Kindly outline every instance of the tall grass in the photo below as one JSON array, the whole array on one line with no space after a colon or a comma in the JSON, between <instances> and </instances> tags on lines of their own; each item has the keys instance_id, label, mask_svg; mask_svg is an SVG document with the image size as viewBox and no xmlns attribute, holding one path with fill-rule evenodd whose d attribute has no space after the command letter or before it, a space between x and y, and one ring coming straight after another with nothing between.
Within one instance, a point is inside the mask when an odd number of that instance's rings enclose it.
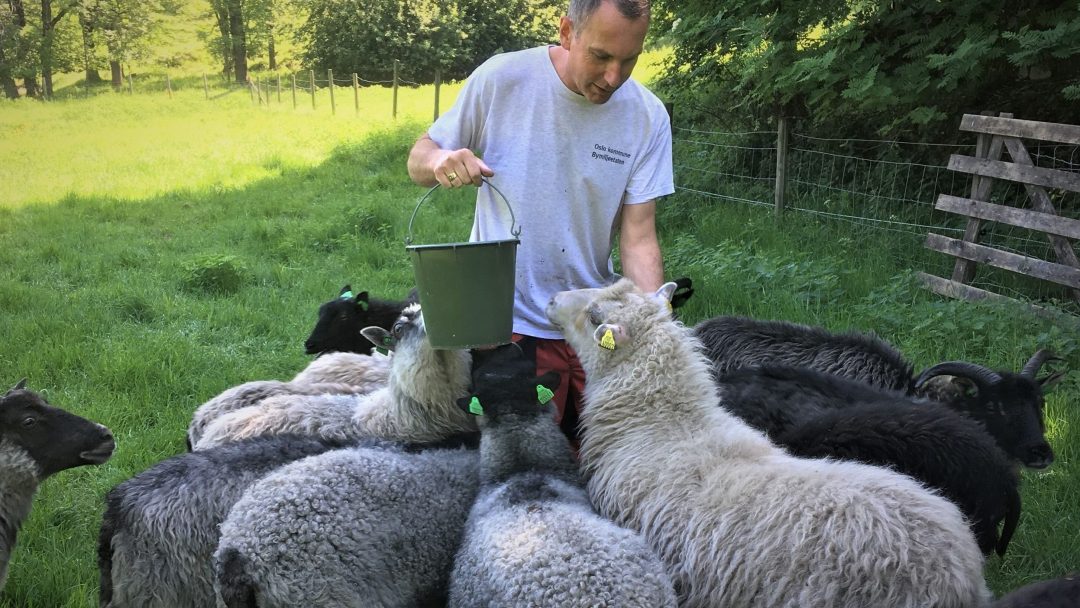
<instances>
[{"instance_id":1,"label":"tall grass","mask_svg":"<svg viewBox=\"0 0 1080 608\"><path fill-rule=\"evenodd\" d=\"M184 449L184 431L195 407L224 389L252 379L288 379L307 363L301 347L319 305L347 282L385 297L404 296L413 279L402 241L409 215L423 190L411 184L404 169L407 150L431 119L431 88L404 90L397 122L390 120L388 90L368 90L368 113L356 119L348 96L333 117L325 99L294 110L287 98L281 105L253 106L244 89L204 100L200 80L167 97L162 90L132 96L110 93L45 104L22 102L0 106L0 332L0 381L12 384L23 376L54 403L111 426L117 437L118 451L108 464L62 472L44 483L16 547L0 607L95 607L97 588L95 548L105 492L115 484ZM1020 310L942 301L923 292L889 254L890 242L859 235L823 241L814 224L799 220L776 226L770 214L677 195L662 203L659 222L669 275L694 277L696 294L682 315L687 323L717 314L744 314L877 332L900 347L919 366L957 357L1015 370L1038 346L1051 346L1077 367L1076 328L1032 318ZM1080 393L1080 374L1072 371L1047 401L1048 430L1059 460L1047 473L1024 476L1024 517L1007 559L989 559L986 573L997 591L1080 567L1080 416L1074 406ZM464 240L472 220L469 192L440 192L418 219L419 241ZM457 89L443 87L444 110Z\"/></svg>"}]
</instances>

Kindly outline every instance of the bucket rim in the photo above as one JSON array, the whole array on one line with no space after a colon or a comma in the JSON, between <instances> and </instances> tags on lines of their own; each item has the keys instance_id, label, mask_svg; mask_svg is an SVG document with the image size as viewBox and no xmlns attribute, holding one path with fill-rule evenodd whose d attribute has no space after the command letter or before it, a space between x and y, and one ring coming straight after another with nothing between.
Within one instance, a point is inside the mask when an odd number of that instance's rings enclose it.
<instances>
[{"instance_id":1,"label":"bucket rim","mask_svg":"<svg viewBox=\"0 0 1080 608\"><path fill-rule=\"evenodd\" d=\"M488 241L471 241L412 245L406 245L406 251L420 250L453 249L463 248L469 246L482 246L511 244L520 245L520 239L515 238L513 239L507 239Z\"/></svg>"}]
</instances>

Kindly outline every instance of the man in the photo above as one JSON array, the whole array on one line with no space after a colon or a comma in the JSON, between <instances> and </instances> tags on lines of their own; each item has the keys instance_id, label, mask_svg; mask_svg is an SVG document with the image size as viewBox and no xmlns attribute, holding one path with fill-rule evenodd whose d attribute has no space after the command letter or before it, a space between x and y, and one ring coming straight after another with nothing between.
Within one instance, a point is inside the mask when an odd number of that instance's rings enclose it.
<instances>
[{"instance_id":1,"label":"man","mask_svg":"<svg viewBox=\"0 0 1080 608\"><path fill-rule=\"evenodd\" d=\"M585 376L574 354L543 313L547 303L557 291L607 285L615 280L611 259L614 236L618 234L622 273L646 291L656 290L663 282L663 265L655 227L655 198L673 193L670 122L661 101L629 77L642 50L649 22L649 0L573 0L559 26L560 44L498 55L488 60L469 77L454 106L415 143L408 160L409 175L418 185L448 187L479 186L471 241L510 239L510 214L500 197L481 181L487 177L506 195L521 228L516 271L514 325L515 338L537 361L538 374L555 369L564 379L555 397L558 421L569 437L574 438Z\"/></svg>"}]
</instances>

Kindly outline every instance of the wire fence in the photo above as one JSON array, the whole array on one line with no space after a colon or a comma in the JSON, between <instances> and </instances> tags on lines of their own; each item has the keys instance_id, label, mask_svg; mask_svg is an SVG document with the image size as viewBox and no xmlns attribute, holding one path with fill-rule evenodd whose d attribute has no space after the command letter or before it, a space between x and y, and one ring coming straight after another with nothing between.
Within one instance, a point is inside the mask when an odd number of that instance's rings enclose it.
<instances>
[{"instance_id":1,"label":"wire fence","mask_svg":"<svg viewBox=\"0 0 1080 608\"><path fill-rule=\"evenodd\" d=\"M955 258L925 249L923 245L929 232L961 238L968 218L934 209L939 193L968 198L971 194L972 176L946 169L950 154L975 155L975 137L972 133L970 144L942 144L902 141L813 137L796 131L789 134L785 154L784 221L811 221L824 239L848 239L886 250L897 266L948 277ZM740 204L770 212L776 209L778 162L778 131L717 131L675 125L674 133L676 189L681 195L702 200L702 204ZM983 222L978 242L998 249L1052 262L1057 258L1045 234L997 222ZM1022 299L1066 299L1064 287L980 265L972 286ZM1080 146L1029 142L1029 152L1036 166L1080 173ZM1028 196L1022 184L995 179L989 202L1024 208ZM1080 219L1080 193L1053 190L1050 197L1061 216Z\"/></svg>"}]
</instances>

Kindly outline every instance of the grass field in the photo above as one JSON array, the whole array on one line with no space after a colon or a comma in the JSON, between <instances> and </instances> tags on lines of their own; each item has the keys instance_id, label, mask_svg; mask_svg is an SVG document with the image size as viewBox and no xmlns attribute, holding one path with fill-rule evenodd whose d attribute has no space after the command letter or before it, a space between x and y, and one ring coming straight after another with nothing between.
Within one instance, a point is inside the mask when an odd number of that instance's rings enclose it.
<instances>
[{"instance_id":1,"label":"grass field","mask_svg":"<svg viewBox=\"0 0 1080 608\"><path fill-rule=\"evenodd\" d=\"M96 538L104 494L117 483L184 449L184 431L195 407L224 389L251 379L289 379L309 361L301 348L318 306L347 283L385 297L404 296L413 278L402 240L409 215L423 190L409 183L404 162L409 147L432 119L431 89L404 89L397 122L391 120L388 90L365 90L360 119L353 113L351 89L340 89L338 114L331 117L326 97L316 104L253 106L246 91L215 90L209 102L195 78L181 82L171 99L160 89L131 96L108 93L50 103L25 102L0 104L0 381L13 384L23 376L54 403L110 426L117 436L118 449L110 463L63 472L44 483L15 550L0 606L48 608L97 606ZM887 237L866 233L822 240L822 227L798 217L778 228L767 211L722 205L679 194L662 203L660 227L669 276L692 276L698 290L683 314L688 323L716 314L746 314L876 332L899 347L918 367L957 358L1015 370L1039 347L1052 347L1076 370L1080 357L1076 325L1033 318L1018 309L941 301L918 288L909 269L896 267ZM1080 372L1072 371L1047 399L1048 432L1059 459L1047 472L1024 475L1024 516L1007 558L988 560L986 574L996 592L1080 567ZM468 192L438 193L435 210L418 216L420 238L434 243L465 238L472 210ZM447 108L457 87L445 86L442 107Z\"/></svg>"}]
</instances>

